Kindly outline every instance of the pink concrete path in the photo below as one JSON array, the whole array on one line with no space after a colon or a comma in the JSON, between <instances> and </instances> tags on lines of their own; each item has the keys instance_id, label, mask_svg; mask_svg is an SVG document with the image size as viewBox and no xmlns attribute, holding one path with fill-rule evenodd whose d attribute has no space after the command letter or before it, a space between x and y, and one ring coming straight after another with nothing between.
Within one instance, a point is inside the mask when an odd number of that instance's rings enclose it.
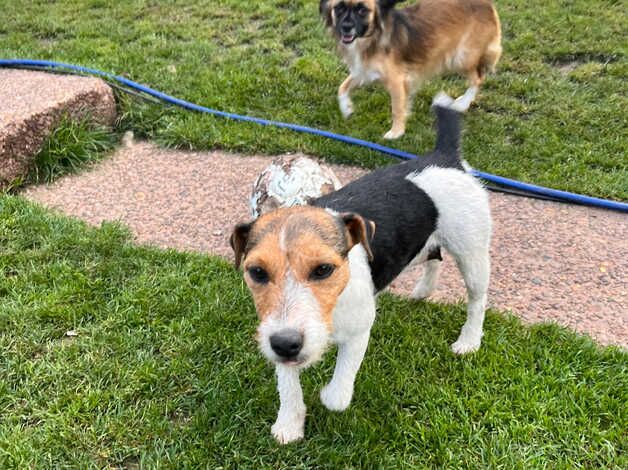
<instances>
[{"instance_id":1,"label":"pink concrete path","mask_svg":"<svg viewBox=\"0 0 628 470\"><path fill-rule=\"evenodd\" d=\"M494 233L492 245L492 274L489 301L493 308L512 312L527 322L553 321L590 335L602 344L628 345L628 216L620 213L491 193L490 199L494 221ZM258 156L246 157L218 152L183 152L162 149L148 143L131 143L88 172L63 178L51 186L30 187L24 194L28 198L96 225L106 220L118 220L129 226L138 242L185 250L205 252L232 258L227 239L234 224L249 218L247 202L253 180L272 158ZM464 287L460 276L451 259L446 258L441 281L433 300L453 303L464 298ZM419 267L409 269L390 286L395 293L408 294L421 273ZM335 166L334 170L344 183L363 174L363 169Z\"/></svg>"}]
</instances>

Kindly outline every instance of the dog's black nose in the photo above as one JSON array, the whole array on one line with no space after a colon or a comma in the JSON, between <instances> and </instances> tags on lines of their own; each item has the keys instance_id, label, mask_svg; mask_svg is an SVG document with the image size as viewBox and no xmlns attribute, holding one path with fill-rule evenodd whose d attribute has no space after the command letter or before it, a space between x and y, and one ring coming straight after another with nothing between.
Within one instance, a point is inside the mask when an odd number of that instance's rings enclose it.
<instances>
[{"instance_id":1,"label":"dog's black nose","mask_svg":"<svg viewBox=\"0 0 628 470\"><path fill-rule=\"evenodd\" d=\"M355 26L351 23L344 23L342 24L341 25L341 32L345 34L347 34L351 33L354 27Z\"/></svg>"},{"instance_id":2,"label":"dog's black nose","mask_svg":"<svg viewBox=\"0 0 628 470\"><path fill-rule=\"evenodd\" d=\"M281 357L288 359L295 358L300 351L303 345L303 335L299 332L293 329L284 329L270 336L270 344L274 352Z\"/></svg>"}]
</instances>

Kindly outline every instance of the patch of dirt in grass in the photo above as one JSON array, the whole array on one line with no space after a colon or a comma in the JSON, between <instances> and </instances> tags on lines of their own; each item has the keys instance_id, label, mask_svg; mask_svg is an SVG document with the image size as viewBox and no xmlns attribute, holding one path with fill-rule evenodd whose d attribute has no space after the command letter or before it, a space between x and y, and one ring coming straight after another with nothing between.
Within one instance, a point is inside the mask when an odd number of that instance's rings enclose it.
<instances>
[{"instance_id":1,"label":"patch of dirt in grass","mask_svg":"<svg viewBox=\"0 0 628 470\"><path fill-rule=\"evenodd\" d=\"M562 75L567 75L574 70L580 65L580 62L575 61L571 61L563 64L556 64L555 66L559 71Z\"/></svg>"},{"instance_id":2,"label":"patch of dirt in grass","mask_svg":"<svg viewBox=\"0 0 628 470\"><path fill-rule=\"evenodd\" d=\"M192 419L192 416L188 413L182 410L174 410L168 414L168 418L174 425L181 426L187 425Z\"/></svg>"},{"instance_id":3,"label":"patch of dirt in grass","mask_svg":"<svg viewBox=\"0 0 628 470\"><path fill-rule=\"evenodd\" d=\"M131 456L127 457L123 460L118 468L124 469L127 470L138 470L140 467L140 458L137 456Z\"/></svg>"},{"instance_id":4,"label":"patch of dirt in grass","mask_svg":"<svg viewBox=\"0 0 628 470\"><path fill-rule=\"evenodd\" d=\"M583 64L590 63L598 63L604 65L616 62L619 60L619 56L614 54L604 54L588 52L579 52L575 53L560 53L546 57L546 62L550 64L558 70L563 75L567 75Z\"/></svg>"}]
</instances>

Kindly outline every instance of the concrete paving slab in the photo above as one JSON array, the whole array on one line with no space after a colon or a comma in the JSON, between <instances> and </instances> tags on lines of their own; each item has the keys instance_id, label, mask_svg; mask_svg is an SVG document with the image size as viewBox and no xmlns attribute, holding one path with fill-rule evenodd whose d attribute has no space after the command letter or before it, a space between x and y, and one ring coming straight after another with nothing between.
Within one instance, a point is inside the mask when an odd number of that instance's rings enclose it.
<instances>
[{"instance_id":1,"label":"concrete paving slab","mask_svg":"<svg viewBox=\"0 0 628 470\"><path fill-rule=\"evenodd\" d=\"M116 115L116 107L113 93L110 87L101 79L54 74L36 71L5 69L0 69L0 189L17 179L26 176L35 156L48 136L66 113L71 119L88 118L99 124L112 125Z\"/></svg>"}]
</instances>

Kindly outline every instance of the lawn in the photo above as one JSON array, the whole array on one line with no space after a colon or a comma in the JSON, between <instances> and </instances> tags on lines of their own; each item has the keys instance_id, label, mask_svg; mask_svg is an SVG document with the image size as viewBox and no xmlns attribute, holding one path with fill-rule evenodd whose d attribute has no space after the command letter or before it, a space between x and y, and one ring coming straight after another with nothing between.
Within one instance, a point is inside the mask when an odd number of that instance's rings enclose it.
<instances>
[{"instance_id":1,"label":"lawn","mask_svg":"<svg viewBox=\"0 0 628 470\"><path fill-rule=\"evenodd\" d=\"M123 228L109 223L97 229L50 213L17 197L3 196L0 203L0 468L104 467L119 468L315 467L358 468L368 467L523 468L623 468L627 466L628 389L627 354L616 348L599 348L589 339L552 325L523 327L516 318L489 311L482 350L468 357L456 357L448 350L465 318L464 306L413 302L386 295L380 299L379 315L363 368L358 377L354 404L343 414L327 412L316 396L334 368L330 357L304 375L304 393L309 410L305 441L280 447L269 434L278 406L272 368L263 360L254 343L255 313L246 289L235 269L220 259L135 246Z\"/></svg>"},{"instance_id":2,"label":"lawn","mask_svg":"<svg viewBox=\"0 0 628 470\"><path fill-rule=\"evenodd\" d=\"M483 349L469 357L455 357L449 349L465 319L464 306L414 302L383 294L367 357L357 380L354 404L342 414L328 412L318 401L318 392L333 373L332 356L303 375L307 411L306 440L281 448L269 434L278 406L272 368L257 351L253 338L256 320L252 302L239 274L223 259L138 246L125 228L113 223L94 228L43 209L18 196L0 195L0 468L296 468L429 467L460 468L628 468L628 353L615 347L602 348L589 339L552 325L523 326L516 318L500 312L488 312ZM336 107L335 90L345 72L319 22L315 1L286 0L245 2L233 0L108 2L103 0L29 1L0 0L0 57L40 58L75 63L121 74L184 99L223 110L310 125L380 142L389 124L389 98L379 86L355 94L356 116L344 122ZM489 79L479 101L466 116L465 157L479 169L529 181L598 196L628 200L625 116L627 63L625 37L628 16L620 1L498 1L503 24L505 53L497 74ZM119 94L121 117L116 133L129 129L170 146L270 153L300 150L332 160L375 166L390 162L384 157L327 140L208 117L153 105ZM55 177L59 158L71 168L99 156L113 145L109 136L65 123L40 154L40 178ZM423 151L433 144L432 118L428 110L432 95L442 87L454 94L464 91L464 81L451 78L431 82L417 96L407 135L393 144L407 151Z\"/></svg>"},{"instance_id":3,"label":"lawn","mask_svg":"<svg viewBox=\"0 0 628 470\"><path fill-rule=\"evenodd\" d=\"M0 11L9 12L0 24L0 56L57 60L97 68L128 77L184 99L222 110L313 126L380 142L390 123L389 98L379 85L360 90L355 95L356 115L344 121L337 108L335 92L346 72L317 16L317 2L300 0L261 0L253 2L234 0L139 1L111 2L100 0L22 1L17 9L14 0L0 0ZM503 0L496 2L503 22L504 54L496 75L488 79L478 103L466 116L465 157L478 169L535 183L586 194L628 200L625 111L628 107L626 40L628 13L623 2L579 0ZM219 147L235 151L269 153L300 150L332 160L372 166L389 162L385 157L320 138L223 120L123 99L120 129L133 128L135 132L171 146L200 149ZM453 94L463 93L466 84L458 78L431 81L416 97L407 135L393 145L410 152L423 152L433 144L432 117L428 111L432 96L442 87Z\"/></svg>"}]
</instances>

